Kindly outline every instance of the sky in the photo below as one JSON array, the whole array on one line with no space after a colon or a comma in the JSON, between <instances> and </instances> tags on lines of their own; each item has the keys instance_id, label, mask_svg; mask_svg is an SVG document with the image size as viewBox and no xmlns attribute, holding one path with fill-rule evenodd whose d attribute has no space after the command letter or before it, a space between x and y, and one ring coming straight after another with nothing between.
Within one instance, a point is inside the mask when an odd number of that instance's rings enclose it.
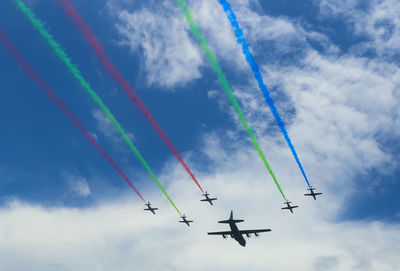
<instances>
[{"instance_id":1,"label":"sky","mask_svg":"<svg viewBox=\"0 0 400 271\"><path fill-rule=\"evenodd\" d=\"M323 195L315 201L304 196L307 186L248 65L222 8L216 0L188 1L195 20L217 58L287 198L300 207L292 214L281 210L283 200L241 124L207 59L173 0L154 1L109 0L71 1L98 38L111 61L133 88L180 153L204 189L218 198L213 207L201 202L201 192L150 124L121 88L105 70L96 54L57 1L24 0L55 38L122 126L180 210L195 221L189 228L178 222L179 216L107 119L13 2L9 0L0 2L0 28L5 32L32 67L64 102L132 181L144 198L160 209L156 216L143 211L143 203L118 174L30 78L20 68L4 46L0 46L1 89L0 94L0 241L0 270L202 270L206 267L215 270L339 270L400 270L400 210L397 193L400 188L400 143L400 2L393 0L320 0L290 1L234 0L230 2L294 145L310 182ZM227 219L232 209L236 218L246 220L238 225L240 229L271 228L272 232L248 240L245 249L234 241L206 235L210 231L228 230L218 220Z\"/></svg>"}]
</instances>

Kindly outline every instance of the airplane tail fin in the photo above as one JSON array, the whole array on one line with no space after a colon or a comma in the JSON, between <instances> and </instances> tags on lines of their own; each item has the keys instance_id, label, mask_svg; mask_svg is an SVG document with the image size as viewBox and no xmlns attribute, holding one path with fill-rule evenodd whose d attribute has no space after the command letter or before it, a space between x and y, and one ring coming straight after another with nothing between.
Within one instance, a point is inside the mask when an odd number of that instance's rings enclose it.
<instances>
[{"instance_id":1,"label":"airplane tail fin","mask_svg":"<svg viewBox=\"0 0 400 271\"><path fill-rule=\"evenodd\" d=\"M231 211L230 218L227 220L218 221L218 223L228 223L226 224L233 223L239 223L244 221L245 220L241 220L233 219L233 211Z\"/></svg>"}]
</instances>

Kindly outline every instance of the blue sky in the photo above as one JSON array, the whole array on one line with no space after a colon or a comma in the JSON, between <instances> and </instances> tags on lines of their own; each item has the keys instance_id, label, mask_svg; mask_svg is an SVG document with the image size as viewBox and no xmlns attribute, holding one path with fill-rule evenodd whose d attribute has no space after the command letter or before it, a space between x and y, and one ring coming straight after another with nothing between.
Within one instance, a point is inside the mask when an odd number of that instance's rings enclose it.
<instances>
[{"instance_id":1,"label":"blue sky","mask_svg":"<svg viewBox=\"0 0 400 271\"><path fill-rule=\"evenodd\" d=\"M318 224L328 236L340 228L361 234L377 227L377 239L390 240L399 233L400 208L395 199L400 187L399 143L400 76L398 71L400 22L399 16L400 5L393 0L377 1L232 1L232 6L245 33L246 38L285 123L312 185L324 192L324 199L312 206L302 198L306 185L241 53L218 1L198 1L189 1L195 18L221 64L239 101L287 195L306 210L297 217L305 227L310 214L320 217L310 229L311 234L318 234ZM109 214L110 207L117 208L114 215L118 220L129 207L143 221L136 225L131 221L118 225L121 237L127 234L123 225L152 230L154 235L163 238L177 233L174 214L144 169L89 97L53 53L50 48L11 1L0 1L0 26L32 66L67 105L131 179L146 199L156 202L169 211L157 220L141 213L142 205L132 190L63 114L20 69L4 47L0 47L2 89L0 99L2 131L0 135L0 204L4 217L11 216L10 224L21 209L26 215L43 214L52 226L54 219L72 210L78 210L77 225L86 225L84 214L95 219L88 223L100 223L96 214ZM129 0L87 1L71 1L103 45L107 55L131 85L185 159L203 186L226 202L210 217L224 216L232 208L242 210L242 216L257 218L256 211L264 211L263 206L268 205L267 220L254 220L255 225L280 220L282 216L277 214L282 201L209 65L173 1L150 1L138 4ZM25 1L66 51L86 79L107 105L181 209L200 217L210 212L192 202L201 195L190 177L185 173L162 140L120 87L108 74L89 45L57 1ZM384 242L381 251L369 251L349 259L341 256L355 244L336 246L334 240L321 237L317 241L326 242L326 253L317 256L304 267L319 270L371 270L380 262L363 262L364 257L373 257L391 246ZM288 226L296 220L285 217L278 226L295 235ZM173 271L180 265L163 257L162 263ZM283 242L288 246L302 243L301 237ZM143 260L141 266L158 270L150 261ZM113 240L111 245L117 250L125 245ZM208 244L202 240L201 245L190 247L194 252ZM4 268L17 268L17 263L10 260ZM22 245L10 236L10 246ZM44 252L50 248L44 242L38 241ZM64 260L56 257L66 269L71 268ZM136 236L135 242L143 243L146 237ZM255 247L264 251L269 241ZM190 260L190 256L179 254L179 259ZM157 254L166 243L152 250ZM216 259L212 259L216 266L225 266ZM0 233L6 225L0 218ZM83 258L81 262L90 265L91 260ZM79 264L72 267L79 270L85 266ZM125 270L122 262L116 270ZM96 243L95 238L87 241L91 245ZM198 232L209 230L199 226ZM22 254L29 255L29 246ZM168 222L166 229L159 226ZM363 238L357 235L354 242ZM289 265L281 270L291 270Z\"/></svg>"}]
</instances>

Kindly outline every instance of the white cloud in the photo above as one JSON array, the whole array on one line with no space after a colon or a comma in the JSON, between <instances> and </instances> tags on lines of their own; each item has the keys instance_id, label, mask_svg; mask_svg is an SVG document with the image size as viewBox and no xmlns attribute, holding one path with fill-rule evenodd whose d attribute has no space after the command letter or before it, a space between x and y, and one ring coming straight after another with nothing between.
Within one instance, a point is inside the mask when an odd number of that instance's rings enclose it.
<instances>
[{"instance_id":1,"label":"white cloud","mask_svg":"<svg viewBox=\"0 0 400 271\"><path fill-rule=\"evenodd\" d=\"M125 145L123 144L126 144L123 139L119 132L116 129L109 119L105 116L103 112L99 110L95 110L91 112L93 117L96 121L97 125L97 129L105 136L113 142L115 148L120 151L126 151ZM134 142L134 136L132 133L125 131L125 132L132 142Z\"/></svg>"},{"instance_id":2,"label":"white cloud","mask_svg":"<svg viewBox=\"0 0 400 271\"><path fill-rule=\"evenodd\" d=\"M336 16L334 17L344 16L346 12L354 11L354 10L360 2L361 1L355 0L338 0L334 1L330 0L324 0L318 1L314 0L314 4L319 5L321 15L327 17L331 17Z\"/></svg>"},{"instance_id":3,"label":"white cloud","mask_svg":"<svg viewBox=\"0 0 400 271\"><path fill-rule=\"evenodd\" d=\"M136 51L140 49L143 53L144 63L144 68L147 74L148 83L169 87L176 85L182 85L193 79L200 77L199 67L203 62L201 53L195 43L190 39L189 34L185 31L186 25L178 10L163 2L160 7L151 12L147 9L131 12L123 10L117 12L117 29L121 36L121 43L127 45L132 51Z\"/></svg>"},{"instance_id":4,"label":"white cloud","mask_svg":"<svg viewBox=\"0 0 400 271\"><path fill-rule=\"evenodd\" d=\"M352 48L351 53L360 55L370 51L374 52L379 56L391 61L394 56L400 56L400 18L398 14L400 13L400 5L399 1L393 0L378 0L368 1L368 5L365 1L356 0L350 1L330 1L324 0L319 3L321 15L323 17L335 17L339 16L348 23L348 29L354 34L363 37L367 37L367 41L363 41ZM358 8L363 5L367 6L362 9Z\"/></svg>"},{"instance_id":5,"label":"white cloud","mask_svg":"<svg viewBox=\"0 0 400 271\"><path fill-rule=\"evenodd\" d=\"M395 72L392 65L373 60L359 59L353 57L327 58L315 53L310 53L300 67L277 68L269 77L273 77L271 86L287 93L293 103L296 114L290 133L297 139L303 138L304 142L297 142L302 146L306 145L318 153L313 153L313 157L327 162L331 159L334 164L336 160L342 161L349 160L348 170L353 172L355 167L362 171L374 167L378 167L378 164L387 162L393 157L383 152L379 145L379 137L391 136L393 132L392 123L398 121L398 115L394 114L399 110L399 100L394 93L400 84L399 72ZM324 156L328 151L332 154L331 158Z\"/></svg>"},{"instance_id":6,"label":"white cloud","mask_svg":"<svg viewBox=\"0 0 400 271\"><path fill-rule=\"evenodd\" d=\"M121 44L127 45L133 52L142 52L148 84L156 84L170 89L177 85L182 86L193 80L201 77L200 68L204 66L210 68L209 64L182 16L174 1L163 1L161 5L157 2L157 8L150 1L152 9L147 8L131 11L121 8L116 1L109 1L108 5L116 23L116 27L121 37ZM274 52L271 56L275 62L281 56L290 52L295 48L300 52L309 48L308 40L318 42L326 52L334 53L338 50L324 34L312 31L306 31L299 22L293 22L283 17L276 18L259 14L251 10L250 5L252 1L234 1L234 7L251 48L256 56L266 51L254 50L262 41L274 46ZM250 75L247 64L224 12L219 3L210 0L206 1L191 1L191 8L196 11L193 15L195 20L213 51L215 52L218 60L223 64L235 65L235 68Z\"/></svg>"},{"instance_id":7,"label":"white cloud","mask_svg":"<svg viewBox=\"0 0 400 271\"><path fill-rule=\"evenodd\" d=\"M91 195L91 191L87 181L84 177L75 175L73 174L65 174L65 176L69 184L70 189L79 196L86 197L90 195Z\"/></svg>"},{"instance_id":8,"label":"white cloud","mask_svg":"<svg viewBox=\"0 0 400 271\"><path fill-rule=\"evenodd\" d=\"M79 209L71 208L46 208L13 201L0 210L0 270L53 270L57 268L63 270L131 270L132 268L146 270L203 270L205 263L214 269L242 270L247 267L253 270L335 270L339 271L356 270L381 270L396 271L399 264L398 253L400 241L400 226L375 222L338 222L333 220L335 213L330 211L343 204L336 192L331 190L323 190L325 196L315 201L302 197L303 187L299 181L286 190L301 207L293 215L280 210L281 198L254 153L247 153L240 150L228 159L217 156L214 161L221 162L214 174L201 176L202 185L219 198L214 208L199 201L199 194L185 176L167 175L161 176L160 180L173 179L167 189L179 208L196 221L190 228L177 223L178 215L157 190L147 193L146 198L151 200L154 206L161 208L156 216L142 211L142 204L135 198L122 197L111 202L104 202L90 208ZM236 217L245 219L244 223L238 224L241 229L267 227L273 230L260 238L248 240L247 248L242 248L234 241L206 235L206 231L225 230L225 226L215 222L227 217L232 208ZM214 142L206 148L216 148ZM286 166L281 165L278 170Z\"/></svg>"}]
</instances>

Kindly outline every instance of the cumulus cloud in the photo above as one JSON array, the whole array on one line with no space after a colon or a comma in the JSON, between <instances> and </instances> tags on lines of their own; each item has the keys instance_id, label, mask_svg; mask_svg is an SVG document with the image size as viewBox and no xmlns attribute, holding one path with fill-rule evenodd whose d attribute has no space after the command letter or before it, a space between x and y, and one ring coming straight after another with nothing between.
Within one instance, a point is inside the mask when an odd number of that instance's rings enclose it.
<instances>
[{"instance_id":1,"label":"cumulus cloud","mask_svg":"<svg viewBox=\"0 0 400 271\"><path fill-rule=\"evenodd\" d=\"M65 176L69 184L69 186L71 190L72 191L79 196L86 197L92 194L89 186L87 180L81 176L79 176L72 174L65 174Z\"/></svg>"},{"instance_id":2,"label":"cumulus cloud","mask_svg":"<svg viewBox=\"0 0 400 271\"><path fill-rule=\"evenodd\" d=\"M189 34L185 30L187 27L177 8L163 2L160 7L152 10L145 8L138 11L130 12L126 10L117 11L117 29L121 37L121 43L128 46L131 50L135 52L139 50L143 53L144 69L146 71L148 83L162 86L171 87L177 84L182 85L193 79L200 77L199 67L203 61L201 54L197 46L190 38Z\"/></svg>"},{"instance_id":3,"label":"cumulus cloud","mask_svg":"<svg viewBox=\"0 0 400 271\"><path fill-rule=\"evenodd\" d=\"M122 151L126 151L126 149L124 145L125 143L120 134L116 129L114 126L104 114L102 111L98 110L94 110L93 112L92 110L92 115L95 120L97 125L97 129L106 137L113 142L113 145L117 150ZM125 132L133 143L134 140L134 136L132 133L125 131Z\"/></svg>"},{"instance_id":4,"label":"cumulus cloud","mask_svg":"<svg viewBox=\"0 0 400 271\"><path fill-rule=\"evenodd\" d=\"M312 156L318 160L323 161L328 165L338 160L342 161L347 160L352 162L349 166L341 169L353 172L355 167L361 171L382 165L392 160L391 155L384 152L379 143L382 137L391 137L393 131L392 124L398 120L399 101L396 97L395 92L400 83L399 74L393 65L373 60L359 59L352 57L326 58L315 52L310 54L304 59L301 67L293 67L279 68L269 75L271 85L286 93L292 102L293 109L296 113L289 133L295 135L296 142L301 146L306 146L315 151ZM324 156L331 150L332 157ZM297 140L307 140L301 142Z\"/></svg>"},{"instance_id":5,"label":"cumulus cloud","mask_svg":"<svg viewBox=\"0 0 400 271\"><path fill-rule=\"evenodd\" d=\"M324 198L314 202L301 196L304 187L298 183L286 190L301 207L294 215L280 211L280 197L261 164L248 161L257 161L256 154L240 150L227 160L223 156L213 155L215 161L221 162L215 173L202 176L202 183L219 198L214 208L199 201L199 195L184 175L176 175L173 170L160 179L171 179L167 189L180 209L196 222L189 228L178 223L179 216L156 189L146 195L160 211L155 216L142 210L142 205L135 199L125 196L109 202L103 202L89 208L47 208L12 200L0 210L0 270L86 270L90 268L98 270L128 270L134 269L155 270L203 270L205 262L214 269L242 270L247 267L253 270L344 270L396 270L399 263L397 252L400 248L400 226L376 221L352 222L337 222L332 211L343 203L334 191L324 190ZM217 220L226 219L233 208L235 217L246 220L238 226L242 229L266 227L271 228L272 232L264 234L258 239L248 239L246 248L242 248L234 241L206 235L207 231L226 230L225 225L217 224ZM216 148L213 141L207 148ZM286 159L283 154L279 159Z\"/></svg>"}]
</instances>

